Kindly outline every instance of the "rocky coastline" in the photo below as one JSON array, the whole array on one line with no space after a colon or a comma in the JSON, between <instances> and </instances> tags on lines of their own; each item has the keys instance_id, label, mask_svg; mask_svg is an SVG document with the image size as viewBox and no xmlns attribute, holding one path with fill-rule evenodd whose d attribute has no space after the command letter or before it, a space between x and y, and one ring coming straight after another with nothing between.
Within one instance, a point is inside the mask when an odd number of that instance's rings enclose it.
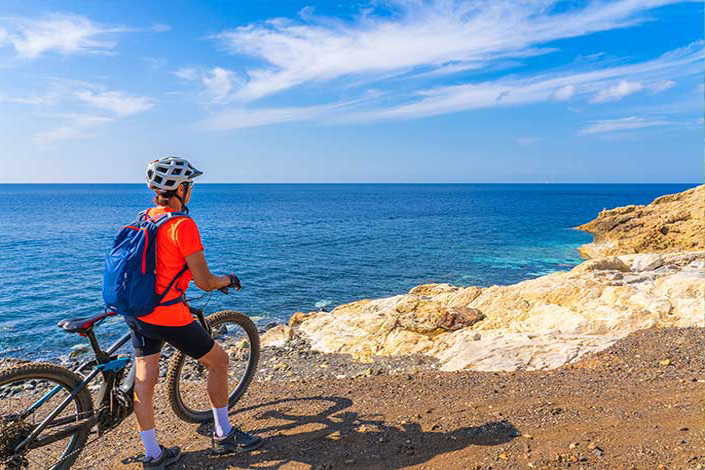
<instances>
[{"instance_id":1,"label":"rocky coastline","mask_svg":"<svg viewBox=\"0 0 705 470\"><path fill-rule=\"evenodd\" d=\"M589 259L567 272L559 272L507 286L469 287L435 284L417 286L406 294L380 299L366 299L339 306L330 312L296 312L286 325L280 325L263 334L262 345L282 348L291 341L305 341L316 352L331 354L347 354L357 362L372 362L381 357L396 357L420 354L436 360L441 370L511 371L552 369L605 349L632 332L653 327L702 327L705 290L705 185L681 193L661 196L646 206L628 206L602 211L596 219L576 228L593 233L595 240L579 249Z\"/></svg>"}]
</instances>

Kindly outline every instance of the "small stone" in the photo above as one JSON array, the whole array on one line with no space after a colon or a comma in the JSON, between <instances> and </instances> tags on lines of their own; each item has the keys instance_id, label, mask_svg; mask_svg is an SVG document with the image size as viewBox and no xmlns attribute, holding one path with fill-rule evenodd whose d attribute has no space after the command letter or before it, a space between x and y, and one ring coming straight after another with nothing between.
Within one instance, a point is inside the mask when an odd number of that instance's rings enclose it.
<instances>
[{"instance_id":1,"label":"small stone","mask_svg":"<svg viewBox=\"0 0 705 470\"><path fill-rule=\"evenodd\" d=\"M351 465L355 463L355 460L353 459L348 459L344 460L344 462L346 465Z\"/></svg>"},{"instance_id":2,"label":"small stone","mask_svg":"<svg viewBox=\"0 0 705 470\"><path fill-rule=\"evenodd\" d=\"M340 431L336 431L332 433L327 435L326 438L332 440L339 440L341 437L341 433Z\"/></svg>"},{"instance_id":3,"label":"small stone","mask_svg":"<svg viewBox=\"0 0 705 470\"><path fill-rule=\"evenodd\" d=\"M504 460L508 460L508 458L506 454L504 453L500 453L502 454L499 454L498 458Z\"/></svg>"},{"instance_id":4,"label":"small stone","mask_svg":"<svg viewBox=\"0 0 705 470\"><path fill-rule=\"evenodd\" d=\"M689 428L687 427L683 427L678 430L682 431L689 431Z\"/></svg>"},{"instance_id":5,"label":"small stone","mask_svg":"<svg viewBox=\"0 0 705 470\"><path fill-rule=\"evenodd\" d=\"M572 449L576 448L578 445L578 443L577 442L573 442L569 444L569 448Z\"/></svg>"},{"instance_id":6,"label":"small stone","mask_svg":"<svg viewBox=\"0 0 705 470\"><path fill-rule=\"evenodd\" d=\"M598 457L602 457L604 455L604 451L601 448L597 447L594 449L593 450L593 454Z\"/></svg>"},{"instance_id":7,"label":"small stone","mask_svg":"<svg viewBox=\"0 0 705 470\"><path fill-rule=\"evenodd\" d=\"M573 455L572 454L569 458L569 462L574 463L578 462L578 460L577 456Z\"/></svg>"},{"instance_id":8,"label":"small stone","mask_svg":"<svg viewBox=\"0 0 705 470\"><path fill-rule=\"evenodd\" d=\"M659 365L663 367L666 367L671 365L671 363L670 359L666 359L659 361Z\"/></svg>"},{"instance_id":9,"label":"small stone","mask_svg":"<svg viewBox=\"0 0 705 470\"><path fill-rule=\"evenodd\" d=\"M591 441L588 444L588 449L592 450L596 448L597 448L597 444L595 442Z\"/></svg>"}]
</instances>

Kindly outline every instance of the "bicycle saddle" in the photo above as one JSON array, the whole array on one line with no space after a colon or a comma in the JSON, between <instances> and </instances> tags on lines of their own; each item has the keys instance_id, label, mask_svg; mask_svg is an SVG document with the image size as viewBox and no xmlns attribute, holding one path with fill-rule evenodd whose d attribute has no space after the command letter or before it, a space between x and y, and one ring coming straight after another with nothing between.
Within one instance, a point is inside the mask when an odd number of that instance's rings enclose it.
<instances>
[{"instance_id":1,"label":"bicycle saddle","mask_svg":"<svg viewBox=\"0 0 705 470\"><path fill-rule=\"evenodd\" d=\"M96 324L108 317L116 315L117 313L113 311L106 311L94 316L62 320L56 326L63 328L66 332L75 333L84 333L94 326Z\"/></svg>"}]
</instances>

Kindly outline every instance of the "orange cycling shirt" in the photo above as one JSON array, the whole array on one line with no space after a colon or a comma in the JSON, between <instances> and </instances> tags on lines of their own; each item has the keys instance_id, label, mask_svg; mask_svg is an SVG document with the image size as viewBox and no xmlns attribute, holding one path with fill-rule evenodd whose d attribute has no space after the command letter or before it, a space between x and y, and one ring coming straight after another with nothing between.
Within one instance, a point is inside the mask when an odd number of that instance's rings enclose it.
<instances>
[{"instance_id":1,"label":"orange cycling shirt","mask_svg":"<svg viewBox=\"0 0 705 470\"><path fill-rule=\"evenodd\" d=\"M156 259L156 292L162 294L170 282L186 264L185 258L190 255L203 250L203 247L198 229L195 222L191 218L185 217L178 217L165 223L157 232ZM194 320L185 303L181 302L172 305L156 307L152 313L140 317L139 320L152 324L162 326L184 326L189 324ZM177 298L187 289L192 277L191 271L187 269L162 300L164 302ZM148 216L155 219L168 212L175 212L172 208L158 206L148 210Z\"/></svg>"}]
</instances>

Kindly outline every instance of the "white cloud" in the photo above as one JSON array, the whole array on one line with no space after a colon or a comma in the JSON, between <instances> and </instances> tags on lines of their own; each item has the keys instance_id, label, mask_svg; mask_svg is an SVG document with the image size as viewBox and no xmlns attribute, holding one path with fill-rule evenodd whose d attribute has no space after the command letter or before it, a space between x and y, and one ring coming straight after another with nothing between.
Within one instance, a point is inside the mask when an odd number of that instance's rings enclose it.
<instances>
[{"instance_id":1,"label":"white cloud","mask_svg":"<svg viewBox=\"0 0 705 470\"><path fill-rule=\"evenodd\" d=\"M206 97L213 103L224 103L228 98L233 88L233 84L236 82L236 76L233 72L221 67L215 67L201 77L202 82L205 88Z\"/></svg>"},{"instance_id":2,"label":"white cloud","mask_svg":"<svg viewBox=\"0 0 705 470\"><path fill-rule=\"evenodd\" d=\"M191 81L196 80L199 76L198 72L195 68L189 67L185 67L177 70L172 73L180 79Z\"/></svg>"},{"instance_id":3,"label":"white cloud","mask_svg":"<svg viewBox=\"0 0 705 470\"><path fill-rule=\"evenodd\" d=\"M4 30L4 34L0 33L0 45L7 44L14 48L18 56L27 59L33 59L46 52L53 51L65 55L77 53L106 53L113 49L117 43L109 39L111 33L128 31L124 28L111 28L95 23L83 16L66 14L51 14L38 18L0 18L0 22Z\"/></svg>"},{"instance_id":4,"label":"white cloud","mask_svg":"<svg viewBox=\"0 0 705 470\"><path fill-rule=\"evenodd\" d=\"M160 23L152 24L151 31L156 32L167 32L172 30L172 27L169 25Z\"/></svg>"},{"instance_id":5,"label":"white cloud","mask_svg":"<svg viewBox=\"0 0 705 470\"><path fill-rule=\"evenodd\" d=\"M40 145L47 145L58 141L85 138L90 136L90 130L112 121L113 119L107 117L84 114L72 114L68 115L60 115L56 117L65 121L64 125L45 131L35 134L34 141Z\"/></svg>"},{"instance_id":6,"label":"white cloud","mask_svg":"<svg viewBox=\"0 0 705 470\"><path fill-rule=\"evenodd\" d=\"M620 79L650 83L676 76L698 76L701 72L703 40L672 51L655 59L644 62L573 73L551 72L520 78L515 77L471 84L437 87L419 91L406 96L389 92L381 93L377 91L366 93L357 99L317 105L285 108L246 108L242 106L219 112L206 121L205 126L212 129L234 129L298 121L323 121L330 123L368 122L385 119L415 118L489 107L510 106L550 101L563 98L589 98L610 86ZM386 102L403 99L405 103L383 106L379 104L382 100Z\"/></svg>"},{"instance_id":7,"label":"white cloud","mask_svg":"<svg viewBox=\"0 0 705 470\"><path fill-rule=\"evenodd\" d=\"M575 92L575 85L567 85L557 89L553 94L553 99L560 101L564 101L569 99L574 96Z\"/></svg>"},{"instance_id":8,"label":"white cloud","mask_svg":"<svg viewBox=\"0 0 705 470\"><path fill-rule=\"evenodd\" d=\"M600 91L591 101L593 103L600 103L620 101L623 97L643 90L644 86L639 82L630 82L622 79L619 83L608 87Z\"/></svg>"},{"instance_id":9,"label":"white cloud","mask_svg":"<svg viewBox=\"0 0 705 470\"><path fill-rule=\"evenodd\" d=\"M154 106L154 102L151 98L131 96L124 93L115 91L95 92L87 90L75 92L75 96L82 101L87 103L97 108L109 111L120 117L127 116L145 111Z\"/></svg>"},{"instance_id":10,"label":"white cloud","mask_svg":"<svg viewBox=\"0 0 705 470\"><path fill-rule=\"evenodd\" d=\"M654 93L659 93L667 90L675 86L676 82L672 80L662 80L649 86L649 89Z\"/></svg>"},{"instance_id":11,"label":"white cloud","mask_svg":"<svg viewBox=\"0 0 705 470\"><path fill-rule=\"evenodd\" d=\"M539 47L554 40L585 35L589 33L634 25L647 20L643 15L644 11L679 0L619 0L609 3L593 0L582 8L573 8L561 13L554 13L555 0L524 2L495 0L488 2L454 0L422 1L391 0L392 14L380 15L370 10L363 10L352 23L331 18L316 16L311 9L306 10L301 21L278 18L225 31L215 36L230 53L249 55L261 60L263 65L247 70L249 80L235 93L235 97L244 101L251 101L307 82L332 80L340 77L400 74L427 73L431 70L446 68L451 64L460 64L467 69L484 65L499 59L526 57L547 52Z\"/></svg>"},{"instance_id":12,"label":"white cloud","mask_svg":"<svg viewBox=\"0 0 705 470\"><path fill-rule=\"evenodd\" d=\"M593 96L613 87L615 82L619 80L627 82L627 86L614 93L629 91L638 88L630 83L653 82L675 77L697 76L702 74L703 41L698 41L685 47L673 50L655 59L649 61L582 72L566 73L549 72L522 78L506 78L478 83L436 87L420 91L408 98L406 103L362 111L350 115L347 119L357 121L368 121L378 119L412 118L437 115L465 110L543 102L556 99L556 94L567 95L565 87L573 86L574 97Z\"/></svg>"},{"instance_id":13,"label":"white cloud","mask_svg":"<svg viewBox=\"0 0 705 470\"><path fill-rule=\"evenodd\" d=\"M663 119L648 119L633 116L619 119L593 121L577 133L580 135L586 135L617 132L621 131L638 129L647 127L671 125L676 124L675 122Z\"/></svg>"}]
</instances>

